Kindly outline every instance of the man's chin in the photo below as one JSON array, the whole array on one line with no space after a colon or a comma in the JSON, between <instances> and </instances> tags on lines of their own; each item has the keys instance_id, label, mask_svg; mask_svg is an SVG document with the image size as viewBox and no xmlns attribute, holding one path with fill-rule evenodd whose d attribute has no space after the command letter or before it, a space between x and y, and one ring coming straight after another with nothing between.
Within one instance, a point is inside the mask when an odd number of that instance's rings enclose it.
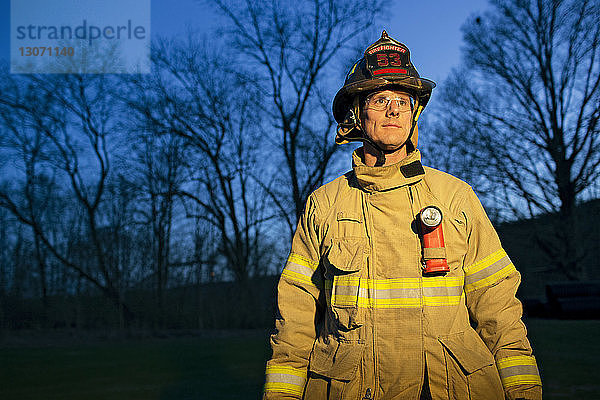
<instances>
[{"instance_id":1,"label":"man's chin","mask_svg":"<svg viewBox=\"0 0 600 400\"><path fill-rule=\"evenodd\" d=\"M404 147L404 144L396 143L388 143L390 142L383 143L379 141L375 141L375 143L379 149L380 149L387 153L392 152L399 150L403 147Z\"/></svg>"},{"instance_id":2,"label":"man's chin","mask_svg":"<svg viewBox=\"0 0 600 400\"><path fill-rule=\"evenodd\" d=\"M379 147L385 152L394 152L399 150L405 145L401 144L379 144L378 142Z\"/></svg>"}]
</instances>

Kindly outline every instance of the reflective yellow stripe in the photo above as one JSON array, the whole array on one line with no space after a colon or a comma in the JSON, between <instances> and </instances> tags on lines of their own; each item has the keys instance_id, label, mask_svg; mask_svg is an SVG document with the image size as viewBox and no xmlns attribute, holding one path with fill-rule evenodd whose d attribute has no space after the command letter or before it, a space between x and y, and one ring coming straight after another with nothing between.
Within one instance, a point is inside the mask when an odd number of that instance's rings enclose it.
<instances>
[{"instance_id":1,"label":"reflective yellow stripe","mask_svg":"<svg viewBox=\"0 0 600 400\"><path fill-rule=\"evenodd\" d=\"M421 287L419 278L397 278L395 279L368 279L369 283L368 286L377 288L378 290L393 289L406 289L417 288Z\"/></svg>"},{"instance_id":2,"label":"reflective yellow stripe","mask_svg":"<svg viewBox=\"0 0 600 400\"><path fill-rule=\"evenodd\" d=\"M359 300L359 298L355 295L341 295L337 294L339 295L332 296L332 304L336 306L355 306Z\"/></svg>"},{"instance_id":3,"label":"reflective yellow stripe","mask_svg":"<svg viewBox=\"0 0 600 400\"><path fill-rule=\"evenodd\" d=\"M305 379L306 375L307 375L305 371L300 369L295 368L286 366L268 366L266 369L266 373L269 374L285 374L297 376L302 378Z\"/></svg>"},{"instance_id":4,"label":"reflective yellow stripe","mask_svg":"<svg viewBox=\"0 0 600 400\"><path fill-rule=\"evenodd\" d=\"M516 270L505 251L501 249L470 266L465 268L465 292L467 293L485 287L490 286L516 271Z\"/></svg>"},{"instance_id":5,"label":"reflective yellow stripe","mask_svg":"<svg viewBox=\"0 0 600 400\"><path fill-rule=\"evenodd\" d=\"M502 383L504 387L509 387L519 385L531 384L536 385L541 385L541 380L539 375L516 375L506 378L502 378Z\"/></svg>"},{"instance_id":6,"label":"reflective yellow stripe","mask_svg":"<svg viewBox=\"0 0 600 400\"><path fill-rule=\"evenodd\" d=\"M462 287L463 283L463 279L460 277L434 277L421 279L419 278L406 278L384 279L377 279L361 278L354 276L341 276L336 278L336 286L357 286L359 285L371 288L375 286L378 290L389 289L418 288L422 287L427 288L434 288L438 287L442 288L458 287Z\"/></svg>"},{"instance_id":7,"label":"reflective yellow stripe","mask_svg":"<svg viewBox=\"0 0 600 400\"><path fill-rule=\"evenodd\" d=\"M531 356L520 355L516 356L507 357L500 359L496 362L498 369L503 369L509 367L524 365L528 365L537 366L536 362L535 357Z\"/></svg>"},{"instance_id":8,"label":"reflective yellow stripe","mask_svg":"<svg viewBox=\"0 0 600 400\"><path fill-rule=\"evenodd\" d=\"M341 276L340 276L335 278L335 282L337 287L358 287L361 279L359 277Z\"/></svg>"},{"instance_id":9,"label":"reflective yellow stripe","mask_svg":"<svg viewBox=\"0 0 600 400\"><path fill-rule=\"evenodd\" d=\"M356 306L366 308L393 308L431 306L446 306L457 305L464 301L463 283L463 277L402 278L390 279L375 279L361 278L354 276L335 276L335 284L330 280L325 281L325 287L331 291L331 302L333 306L342 307L349 307Z\"/></svg>"},{"instance_id":10,"label":"reflective yellow stripe","mask_svg":"<svg viewBox=\"0 0 600 400\"><path fill-rule=\"evenodd\" d=\"M503 249L500 249L476 263L470 266L465 268L465 272L468 274L473 274L482 270L488 267L497 261L501 259L507 255Z\"/></svg>"},{"instance_id":11,"label":"reflective yellow stripe","mask_svg":"<svg viewBox=\"0 0 600 400\"><path fill-rule=\"evenodd\" d=\"M290 253L290 254L287 261L295 263L309 268L313 270L314 271L316 270L318 266L318 262L315 262L309 259L298 254L292 253Z\"/></svg>"},{"instance_id":12,"label":"reflective yellow stripe","mask_svg":"<svg viewBox=\"0 0 600 400\"><path fill-rule=\"evenodd\" d=\"M302 396L306 379L306 370L302 369L297 369L292 367L282 366L268 366L266 369L266 382L264 386L264 392L279 392Z\"/></svg>"},{"instance_id":13,"label":"reflective yellow stripe","mask_svg":"<svg viewBox=\"0 0 600 400\"><path fill-rule=\"evenodd\" d=\"M359 302L359 306L365 308L407 308L422 307L421 298L400 298L378 299L365 299L361 298Z\"/></svg>"},{"instance_id":14,"label":"reflective yellow stripe","mask_svg":"<svg viewBox=\"0 0 600 400\"><path fill-rule=\"evenodd\" d=\"M286 278L292 282L304 284L316 287L312 278L318 266L318 263L314 262L307 258L297 254L291 253L288 258L286 264L282 273L282 277Z\"/></svg>"},{"instance_id":15,"label":"reflective yellow stripe","mask_svg":"<svg viewBox=\"0 0 600 400\"><path fill-rule=\"evenodd\" d=\"M484 287L489 286L514 272L516 269L512 263L511 263L499 271L483 279L470 283L465 286L465 290L467 293Z\"/></svg>"},{"instance_id":16,"label":"reflective yellow stripe","mask_svg":"<svg viewBox=\"0 0 600 400\"><path fill-rule=\"evenodd\" d=\"M447 277L441 276L439 277L432 277L423 279L423 286L426 287L441 287L439 286L448 287L461 286L462 288L463 282L463 277Z\"/></svg>"},{"instance_id":17,"label":"reflective yellow stripe","mask_svg":"<svg viewBox=\"0 0 600 400\"><path fill-rule=\"evenodd\" d=\"M265 383L264 388L264 392L279 392L302 396L303 392L303 388L292 384L282 383L277 383Z\"/></svg>"},{"instance_id":18,"label":"reflective yellow stripe","mask_svg":"<svg viewBox=\"0 0 600 400\"><path fill-rule=\"evenodd\" d=\"M535 358L532 356L521 355L508 357L497 360L496 364L504 387L508 387L527 384L537 384L541 385L541 381Z\"/></svg>"},{"instance_id":19,"label":"reflective yellow stripe","mask_svg":"<svg viewBox=\"0 0 600 400\"><path fill-rule=\"evenodd\" d=\"M300 273L293 271L284 269L281 276L284 277L288 278L289 280L294 281L298 283L307 284L316 287L313 282L312 283L311 277L308 277Z\"/></svg>"}]
</instances>

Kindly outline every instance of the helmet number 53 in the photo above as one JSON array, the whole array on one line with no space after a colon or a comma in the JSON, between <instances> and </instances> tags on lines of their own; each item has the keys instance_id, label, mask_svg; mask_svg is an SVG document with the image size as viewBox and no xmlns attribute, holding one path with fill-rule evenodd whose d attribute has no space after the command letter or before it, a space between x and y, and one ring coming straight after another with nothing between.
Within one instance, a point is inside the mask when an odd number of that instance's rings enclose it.
<instances>
[{"instance_id":1,"label":"helmet number 53","mask_svg":"<svg viewBox=\"0 0 600 400\"><path fill-rule=\"evenodd\" d=\"M377 54L377 60L378 66L382 67L390 65L391 66L400 66L402 65L400 55L399 53L389 53L387 54L383 53L384 54L380 53L381 54Z\"/></svg>"}]
</instances>

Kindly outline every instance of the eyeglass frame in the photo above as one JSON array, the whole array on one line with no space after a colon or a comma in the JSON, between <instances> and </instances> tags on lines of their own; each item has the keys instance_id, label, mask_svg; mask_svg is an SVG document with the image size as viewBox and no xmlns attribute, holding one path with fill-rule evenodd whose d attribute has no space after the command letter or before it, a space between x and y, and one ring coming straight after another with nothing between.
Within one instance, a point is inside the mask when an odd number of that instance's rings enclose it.
<instances>
[{"instance_id":1,"label":"eyeglass frame","mask_svg":"<svg viewBox=\"0 0 600 400\"><path fill-rule=\"evenodd\" d=\"M391 98L387 96L384 97L387 101L386 107L379 109L379 107L375 108L369 104L371 99L377 95L381 93L372 93L368 95L364 98L364 110L370 108L376 111L384 111L388 110L392 101L406 100L404 99L406 98L398 97ZM400 112L405 112L412 111L414 107L414 100L412 96L406 94L409 100L409 104L410 108L406 109L400 109Z\"/></svg>"}]
</instances>

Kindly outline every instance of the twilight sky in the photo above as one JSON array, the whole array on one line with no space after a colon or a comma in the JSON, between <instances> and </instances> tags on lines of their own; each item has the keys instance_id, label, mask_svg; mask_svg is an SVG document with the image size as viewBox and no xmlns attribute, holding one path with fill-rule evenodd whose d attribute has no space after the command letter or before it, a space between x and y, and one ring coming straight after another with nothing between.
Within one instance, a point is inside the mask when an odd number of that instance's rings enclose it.
<instances>
[{"instance_id":1,"label":"twilight sky","mask_svg":"<svg viewBox=\"0 0 600 400\"><path fill-rule=\"evenodd\" d=\"M460 27L470 14L481 12L488 8L487 0L418 0L411 2L392 0L393 4L388 20L379 21L376 27L378 31L386 29L391 36L407 45L411 50L412 60L421 75L439 82L443 81L451 69L459 63L462 38ZM151 36L184 33L187 26L200 30L208 31L220 21L197 0L151 0ZM0 0L0 59L9 60L10 26L10 0ZM374 41L379 37L373 37Z\"/></svg>"}]
</instances>

